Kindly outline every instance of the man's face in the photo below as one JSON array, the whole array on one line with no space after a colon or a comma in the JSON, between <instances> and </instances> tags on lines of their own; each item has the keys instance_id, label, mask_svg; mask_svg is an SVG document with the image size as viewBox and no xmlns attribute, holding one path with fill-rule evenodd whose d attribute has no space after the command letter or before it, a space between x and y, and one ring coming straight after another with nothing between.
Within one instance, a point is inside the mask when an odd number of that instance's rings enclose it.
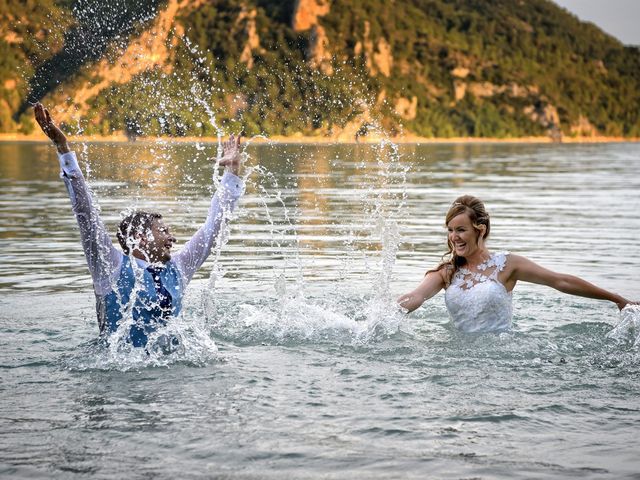
<instances>
[{"instance_id":1,"label":"man's face","mask_svg":"<svg viewBox=\"0 0 640 480\"><path fill-rule=\"evenodd\" d=\"M176 241L175 237L171 234L168 228L161 219L153 219L151 226L151 230L147 232L146 236L140 241L140 249L147 255L149 263L165 263L169 261L171 257L170 251L173 245Z\"/></svg>"}]
</instances>

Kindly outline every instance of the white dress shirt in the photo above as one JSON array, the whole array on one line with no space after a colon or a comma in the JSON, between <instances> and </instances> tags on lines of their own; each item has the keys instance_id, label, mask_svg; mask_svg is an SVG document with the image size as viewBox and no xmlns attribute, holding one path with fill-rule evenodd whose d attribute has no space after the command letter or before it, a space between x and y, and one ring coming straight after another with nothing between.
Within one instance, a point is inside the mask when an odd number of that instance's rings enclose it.
<instances>
[{"instance_id":1,"label":"white dress shirt","mask_svg":"<svg viewBox=\"0 0 640 480\"><path fill-rule=\"evenodd\" d=\"M61 170L61 174L70 196L73 211L78 222L84 252L92 278L96 295L105 297L111 290L120 273L123 257L123 253L114 246L108 233L93 202L92 195L78 164L75 152L69 152L64 154L58 154ZM226 170L221 180L220 186L212 198L205 222L180 251L172 255L170 261L174 262L181 276L182 285L186 287L196 271L203 263L208 256L221 229L235 207L244 190L244 183L240 178ZM136 258L139 266L146 267L148 263Z\"/></svg>"}]
</instances>

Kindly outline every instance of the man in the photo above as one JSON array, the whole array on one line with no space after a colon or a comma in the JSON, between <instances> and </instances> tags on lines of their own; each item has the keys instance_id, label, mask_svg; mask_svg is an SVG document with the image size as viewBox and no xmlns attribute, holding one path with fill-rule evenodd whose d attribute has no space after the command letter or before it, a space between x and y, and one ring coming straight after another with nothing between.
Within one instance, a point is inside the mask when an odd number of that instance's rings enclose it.
<instances>
[{"instance_id":1,"label":"man","mask_svg":"<svg viewBox=\"0 0 640 480\"><path fill-rule=\"evenodd\" d=\"M53 121L48 111L39 102L34 108L35 117L42 130L56 146L61 168L61 175L66 185L80 230L82 244L92 278L96 297L98 322L101 334L107 336L121 329L127 341L136 347L146 347L150 337L172 317L179 314L185 289L196 271L207 258L220 231L243 192L243 181L238 177L242 164L239 135L236 140L233 135L223 145L223 155L218 163L226 168L219 188L213 197L205 223L178 253L172 255L171 250L176 240L164 223L161 214L138 211L127 216L120 224L117 236L123 252L114 247L95 206L82 173L78 165L75 153L69 149L66 137Z\"/></svg>"}]
</instances>

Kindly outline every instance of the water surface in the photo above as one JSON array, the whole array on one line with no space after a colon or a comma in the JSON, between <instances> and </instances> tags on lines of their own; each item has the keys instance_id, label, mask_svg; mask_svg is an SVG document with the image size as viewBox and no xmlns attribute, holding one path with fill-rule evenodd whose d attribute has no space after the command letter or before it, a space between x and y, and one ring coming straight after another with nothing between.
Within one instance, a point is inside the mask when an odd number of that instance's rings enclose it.
<instances>
[{"instance_id":1,"label":"water surface","mask_svg":"<svg viewBox=\"0 0 640 480\"><path fill-rule=\"evenodd\" d=\"M639 299L640 187L640 147L632 144L588 145L496 145L378 146L252 145L248 148L250 177L226 246L196 276L176 328L187 340L184 350L170 356L119 356L96 343L97 332L92 288L53 149L45 144L1 143L0 148L1 332L0 475L13 478L203 478L636 478L640 470L635 445L640 418L640 361L634 328L610 335L621 318L613 304L563 295L536 285L519 284L514 295L514 329L504 334L464 335L449 327L442 294L406 318L392 309L394 297L414 287L445 251L444 213L457 195L469 193L483 198L492 216L491 248L525 255L547 267L580 276L625 296ZM114 232L121 212L131 205L161 211L182 244L204 219L212 190L210 158L216 154L213 144L81 144L77 150L108 227Z\"/></svg>"}]
</instances>

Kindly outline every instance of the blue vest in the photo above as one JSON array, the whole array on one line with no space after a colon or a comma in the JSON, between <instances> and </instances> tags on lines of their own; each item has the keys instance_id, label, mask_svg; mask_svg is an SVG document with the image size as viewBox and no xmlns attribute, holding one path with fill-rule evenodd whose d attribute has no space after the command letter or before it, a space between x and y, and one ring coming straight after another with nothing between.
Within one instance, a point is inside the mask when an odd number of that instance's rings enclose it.
<instances>
[{"instance_id":1,"label":"blue vest","mask_svg":"<svg viewBox=\"0 0 640 480\"><path fill-rule=\"evenodd\" d=\"M143 280L140 285L136 285L135 276L131 262L131 257L124 256L119 275L114 289L103 298L102 305L102 316L101 320L102 330L111 333L116 331L123 317L124 310L131 306L133 319L133 324L129 329L128 339L134 347L143 347L147 344L148 336L158 328L166 325L167 317L178 315L181 309L181 303L184 290L181 284L181 277L174 262L170 261L165 264L163 269L158 274L163 287L171 294L171 312L163 311L157 290L157 286L151 273L142 268ZM138 288L133 304L131 304L131 296L135 288Z\"/></svg>"}]
</instances>

